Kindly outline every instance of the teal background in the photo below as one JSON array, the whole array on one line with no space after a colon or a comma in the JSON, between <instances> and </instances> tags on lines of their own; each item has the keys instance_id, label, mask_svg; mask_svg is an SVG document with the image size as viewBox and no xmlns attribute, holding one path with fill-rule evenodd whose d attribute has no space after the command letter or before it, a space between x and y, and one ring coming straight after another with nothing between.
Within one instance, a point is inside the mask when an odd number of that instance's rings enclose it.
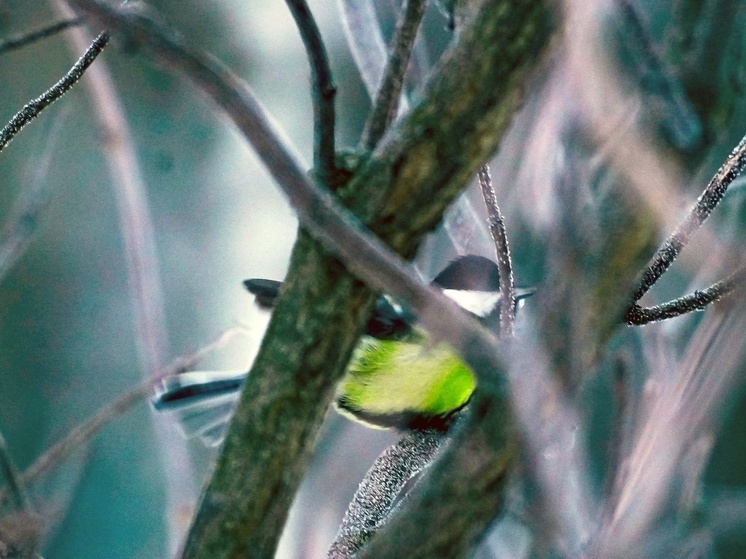
<instances>
[{"instance_id":1,"label":"teal background","mask_svg":"<svg viewBox=\"0 0 746 559\"><path fill-rule=\"evenodd\" d=\"M55 441L102 406L140 382L131 304L115 201L88 93L80 84L22 132L0 156L0 227L46 157L52 158L48 173L41 178L47 202L36 220L32 243L0 285L0 429L19 468L25 469ZM236 130L185 82L116 38L101 57L112 73L133 134L153 216L165 308L169 359L196 350L223 330L250 320L250 299L240 284L247 277L283 278L297 223L286 201ZM44 519L44 558L148 558L169 556L164 468L154 434L150 407L143 402L105 428L92 444L30 487L34 508ZM249 83L307 162L311 160L312 122L307 61L299 38L282 0L168 1L150 1L196 47L212 52ZM391 432L367 430L329 413L309 475L297 499L279 557L322 557L344 510L367 467L394 436ZM0 57L0 119L6 119L57 80L77 57L62 34ZM357 142L368 108L367 96L345 44L334 0L311 0L330 52L338 90L338 146L351 147ZM723 425L706 476L708 486L742 488L746 483L746 404L739 388L723 406ZM0 0L0 38L34 29L58 18L44 1ZM542 281L543 247L517 215L508 223L515 235L513 247L519 281L528 286ZM590 440L600 487L608 423L608 376L591 388L587 413L593 420ZM261 331L253 327L250 341L238 338L200 363L202 368L247 368ZM742 98L725 137L713 139L712 153L696 176L708 177L746 128ZM744 223L743 187L733 193L713 220L714 233L742 235ZM194 487L203 486L215 453L190 440L185 446L194 466ZM433 54L449 41L444 18L431 5L424 22ZM739 530L724 535L719 548L721 558L746 557L746 532ZM692 277L687 271L674 271L661 287L661 295L679 295ZM654 27L663 25L665 6L649 3ZM393 28L388 3L379 5L386 33ZM183 511L183 528L191 511ZM198 494L185 495L194 504Z\"/></svg>"}]
</instances>

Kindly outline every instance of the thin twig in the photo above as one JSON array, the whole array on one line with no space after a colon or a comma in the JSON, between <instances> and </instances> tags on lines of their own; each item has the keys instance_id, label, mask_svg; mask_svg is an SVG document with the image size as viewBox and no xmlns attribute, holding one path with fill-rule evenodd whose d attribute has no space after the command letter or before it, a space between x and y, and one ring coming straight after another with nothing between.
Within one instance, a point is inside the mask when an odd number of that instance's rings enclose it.
<instances>
[{"instance_id":1,"label":"thin twig","mask_svg":"<svg viewBox=\"0 0 746 559\"><path fill-rule=\"evenodd\" d=\"M334 100L336 92L328 57L319 29L305 0L285 0L299 29L310 62L312 81L312 95L314 111L314 166L321 179L328 183L329 179L333 176L335 168L335 113Z\"/></svg>"},{"instance_id":2,"label":"thin twig","mask_svg":"<svg viewBox=\"0 0 746 559\"><path fill-rule=\"evenodd\" d=\"M746 266L743 266L724 279L715 283L704 289L695 291L690 294L656 306L646 308L635 304L625 313L625 321L630 325L638 326L679 316L690 312L703 310L708 306L729 294L746 279Z\"/></svg>"},{"instance_id":3,"label":"thin twig","mask_svg":"<svg viewBox=\"0 0 746 559\"><path fill-rule=\"evenodd\" d=\"M223 332L214 340L191 354L178 358L158 373L104 406L96 413L73 429L61 440L50 448L23 472L22 479L26 484L31 483L57 466L75 451L89 442L104 426L125 413L133 406L153 393L153 388L166 377L183 372L191 368L209 353L223 346L234 336L244 332L243 328L235 327Z\"/></svg>"},{"instance_id":4,"label":"thin twig","mask_svg":"<svg viewBox=\"0 0 746 559\"><path fill-rule=\"evenodd\" d=\"M503 339L513 336L515 303L514 296L514 282L510 252L504 220L497 203L495 190L491 179L489 165L483 165L478 172L479 181L488 214L488 222L491 235L495 245L499 275L499 280L501 296L500 317L500 335Z\"/></svg>"},{"instance_id":5,"label":"thin twig","mask_svg":"<svg viewBox=\"0 0 746 559\"><path fill-rule=\"evenodd\" d=\"M445 435L442 431L428 430L406 432L400 439L381 454L369 469L349 505L337 535L328 552L329 559L351 559L386 520L405 484L429 464L433 459L445 439Z\"/></svg>"},{"instance_id":6,"label":"thin twig","mask_svg":"<svg viewBox=\"0 0 746 559\"><path fill-rule=\"evenodd\" d=\"M398 110L404 78L410 58L412 50L426 4L425 0L407 0L399 18L393 38L391 42L389 60L375 100L374 105L365 126L361 143L370 151L375 147L396 116Z\"/></svg>"},{"instance_id":7,"label":"thin twig","mask_svg":"<svg viewBox=\"0 0 746 559\"><path fill-rule=\"evenodd\" d=\"M20 476L20 481L27 485L34 482L62 463L74 452L90 442L93 437L105 426L125 413L137 403L151 395L155 386L166 377L183 372L191 368L209 353L225 345L233 337L246 331L241 327L233 327L224 331L215 339L193 353L179 358L153 376L102 407L94 414L74 428L62 439L52 446L31 464ZM0 492L0 505L7 499L7 494Z\"/></svg>"},{"instance_id":8,"label":"thin twig","mask_svg":"<svg viewBox=\"0 0 746 559\"><path fill-rule=\"evenodd\" d=\"M66 19L47 26L43 28L29 32L28 33L7 39L0 44L0 55L10 51L19 49L40 40L53 36L58 33L67 29L81 25L85 22L85 18L80 17L70 19Z\"/></svg>"},{"instance_id":9,"label":"thin twig","mask_svg":"<svg viewBox=\"0 0 746 559\"><path fill-rule=\"evenodd\" d=\"M2 151L15 136L43 110L72 88L102 51L108 42L111 35L103 31L92 43L84 54L59 81L44 93L24 106L9 122L0 132L0 151Z\"/></svg>"},{"instance_id":10,"label":"thin twig","mask_svg":"<svg viewBox=\"0 0 746 559\"><path fill-rule=\"evenodd\" d=\"M637 286L632 299L633 304L640 300L670 266L688 242L691 236L703 223L721 200L730 184L740 175L746 165L746 137L744 137L732 152L726 161L713 177L689 214L677 227L668 239L660 247L636 282Z\"/></svg>"},{"instance_id":11,"label":"thin twig","mask_svg":"<svg viewBox=\"0 0 746 559\"><path fill-rule=\"evenodd\" d=\"M0 469L7 484L10 495L13 501L13 505L18 512L29 511L31 502L21 475L17 468L3 435L0 432Z\"/></svg>"}]
</instances>

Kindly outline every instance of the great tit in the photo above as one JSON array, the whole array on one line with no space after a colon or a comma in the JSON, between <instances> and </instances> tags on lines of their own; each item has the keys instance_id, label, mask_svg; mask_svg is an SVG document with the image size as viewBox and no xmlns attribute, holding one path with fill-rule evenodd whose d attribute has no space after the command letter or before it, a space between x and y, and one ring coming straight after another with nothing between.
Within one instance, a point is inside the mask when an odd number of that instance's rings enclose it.
<instances>
[{"instance_id":1,"label":"great tit","mask_svg":"<svg viewBox=\"0 0 746 559\"><path fill-rule=\"evenodd\" d=\"M467 404L475 388L475 378L470 370L446 344L432 342L424 330L417 327L411 314L386 296L378 298L336 394L336 407L340 413L374 427L383 428L447 428L456 412ZM247 372L185 372L167 378L152 400L155 410L176 412L187 436L199 436L209 445L217 445L223 438ZM498 267L490 260L480 256L469 255L457 258L435 277L431 284L492 327L498 326L500 301ZM264 279L251 279L244 282L245 287L255 296L255 303L262 309L271 310L281 287L281 282ZM515 305L532 294L534 289L515 289Z\"/></svg>"}]
</instances>

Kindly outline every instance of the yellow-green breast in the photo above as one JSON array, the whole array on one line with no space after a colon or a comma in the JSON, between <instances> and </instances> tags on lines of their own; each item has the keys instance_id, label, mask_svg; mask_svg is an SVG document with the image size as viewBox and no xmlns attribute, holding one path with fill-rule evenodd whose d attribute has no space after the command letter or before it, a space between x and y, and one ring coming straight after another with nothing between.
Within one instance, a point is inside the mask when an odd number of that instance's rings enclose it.
<instances>
[{"instance_id":1,"label":"yellow-green breast","mask_svg":"<svg viewBox=\"0 0 746 559\"><path fill-rule=\"evenodd\" d=\"M338 389L337 404L341 412L350 414L356 419L374 426L389 427L436 426L467 403L475 387L475 378L463 362L444 344L432 345L422 331L416 330L404 340L381 340L364 336L356 350L347 372Z\"/></svg>"}]
</instances>

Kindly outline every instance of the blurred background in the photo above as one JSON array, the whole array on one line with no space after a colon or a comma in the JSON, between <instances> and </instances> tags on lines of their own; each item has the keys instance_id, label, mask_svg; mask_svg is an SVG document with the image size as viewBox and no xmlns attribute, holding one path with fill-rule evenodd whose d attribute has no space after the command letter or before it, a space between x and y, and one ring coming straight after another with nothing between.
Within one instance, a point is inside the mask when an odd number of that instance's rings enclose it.
<instances>
[{"instance_id":1,"label":"blurred background","mask_svg":"<svg viewBox=\"0 0 746 559\"><path fill-rule=\"evenodd\" d=\"M104 405L141 383L145 374L133 301L115 183L107 158L112 140L101 131L86 79L36 120L0 155L0 228L22 221L30 243L0 273L0 432L21 472L47 448ZM115 38L99 60L108 68L131 135L154 232L155 292L163 304L161 336L149 359L161 366L194 351L236 326L245 329L198 362L197 369L247 369L262 333L240 281L250 277L283 278L298 225L288 204L236 130L182 80L152 61L149 55ZM156 417L142 400L69 458L28 486L46 558L163 557L173 554L180 531L185 529L216 452L195 441L185 441L167 418ZM643 54L630 47L630 32L609 34L605 43L621 73L607 86L636 101L630 119L647 132L672 173L661 172L691 202L746 129L742 33L728 34L708 46L695 69L684 55L695 47L669 31L671 20L728 22L735 30L745 14L734 2L691 2L639 1L655 55L672 63L672 82L660 81ZM307 163L311 161L312 117L307 59L293 22L282 0L225 0L218 3L149 1L196 47L210 52L246 79ZM550 77L536 85L492 169L507 222L519 285L541 285L546 269L546 236L556 200L547 189L558 169L572 159L593 160L592 154L556 150L580 77L569 70L561 87ZM322 557L364 472L396 434L362 428L331 413L320 437L311 470L299 494L280 550L279 557ZM81 53L64 33L0 55L0 116L6 120L63 75ZM329 50L337 84L338 147L355 147L369 108L368 94L347 46L337 1L309 0ZM744 188L737 183L708 226L709 237L689 249L657 291L660 301L683 294L694 279L701 288L735 266L721 259L701 273L712 236L730 241L743 238ZM728 401L723 403L721 429L705 477L709 487L736 492L746 484L746 404L736 383ZM449 228L427 240L419 261L426 278L459 252L492 254L479 199L472 193L449 216ZM605 373L583 391L595 479L601 488L609 421L610 373ZM57 7L45 1L0 0L0 40L61 20ZM425 17L418 62L425 70L452 38L445 16L431 4ZM529 536L518 524L503 523L481 552L488 556L520 556ZM746 557L746 531L736 521L717 532L716 548L720 557ZM376 7L385 36L391 35L397 0L381 0ZM745 519L746 500L736 498L726 515ZM678 330L694 329L697 317L677 320ZM598 167L591 166L589 182L597 179ZM531 163L521 156L534 148ZM622 17L609 11L609 22Z\"/></svg>"}]
</instances>

